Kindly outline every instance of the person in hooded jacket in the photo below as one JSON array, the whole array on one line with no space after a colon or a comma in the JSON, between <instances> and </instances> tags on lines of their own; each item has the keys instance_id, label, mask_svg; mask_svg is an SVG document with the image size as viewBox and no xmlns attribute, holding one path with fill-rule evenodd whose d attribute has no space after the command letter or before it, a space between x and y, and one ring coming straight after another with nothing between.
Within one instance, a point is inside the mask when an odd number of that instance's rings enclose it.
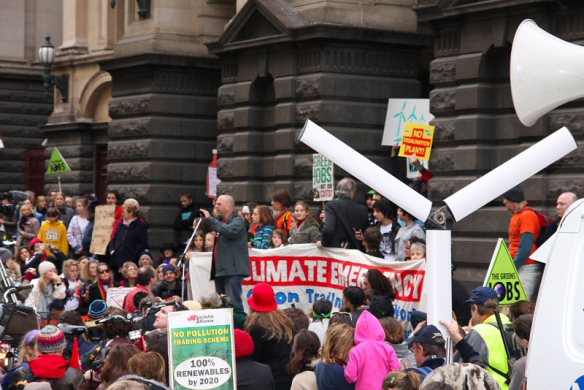
<instances>
[{"instance_id":1,"label":"person in hooded jacket","mask_svg":"<svg viewBox=\"0 0 584 390\"><path fill-rule=\"evenodd\" d=\"M308 203L303 201L298 201L295 206L294 211L294 222L289 234L288 243L292 244L315 243L321 239L321 235L318 224L315 219L311 215Z\"/></svg>"},{"instance_id":2,"label":"person in hooded jacket","mask_svg":"<svg viewBox=\"0 0 584 390\"><path fill-rule=\"evenodd\" d=\"M387 374L391 371L396 371L400 369L400 363L395 351L389 344L385 342L385 332L378 319L373 316L370 312L364 311L357 322L355 330L355 346L351 351L349 355L349 359L345 367L344 374L348 383L355 383L355 389L359 390L380 389Z\"/></svg>"},{"instance_id":3,"label":"person in hooded jacket","mask_svg":"<svg viewBox=\"0 0 584 390\"><path fill-rule=\"evenodd\" d=\"M38 337L37 344L40 354L37 358L30 361L28 366L16 372L8 389L23 389L27 384L35 382L48 382L53 390L75 390L81 388L84 382L84 377L80 370L70 367L68 361L63 358L62 354L66 346L66 340L62 331L53 325L46 325L40 332Z\"/></svg>"}]
</instances>

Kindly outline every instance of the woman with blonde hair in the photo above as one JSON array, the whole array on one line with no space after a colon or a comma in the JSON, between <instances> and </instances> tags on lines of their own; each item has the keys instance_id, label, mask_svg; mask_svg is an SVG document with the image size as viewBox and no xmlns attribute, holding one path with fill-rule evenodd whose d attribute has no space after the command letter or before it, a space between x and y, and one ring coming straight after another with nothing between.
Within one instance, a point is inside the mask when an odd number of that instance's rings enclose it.
<instances>
[{"instance_id":1,"label":"woman with blonde hair","mask_svg":"<svg viewBox=\"0 0 584 390\"><path fill-rule=\"evenodd\" d=\"M42 319L49 319L49 314L52 308L53 301L58 300L63 300L66 296L66 288L57 272L55 265L49 261L43 261L38 268L39 278L32 280L32 289L25 302L25 305L35 308L36 312Z\"/></svg>"},{"instance_id":2,"label":"woman with blonde hair","mask_svg":"<svg viewBox=\"0 0 584 390\"><path fill-rule=\"evenodd\" d=\"M80 297L84 285L80 278L79 271L79 264L76 260L68 259L63 264L63 274L62 281L66 289L66 297L63 302L63 309L67 311L74 311L79 309L80 305Z\"/></svg>"},{"instance_id":3,"label":"woman with blonde hair","mask_svg":"<svg viewBox=\"0 0 584 390\"><path fill-rule=\"evenodd\" d=\"M2 389L9 387L16 372L28 366L28 362L37 358L41 354L37 347L38 338L40 331L35 329L28 332L22 337L17 350L20 352L18 360L15 366L11 370L6 373L0 382Z\"/></svg>"},{"instance_id":4,"label":"woman with blonde hair","mask_svg":"<svg viewBox=\"0 0 584 390\"><path fill-rule=\"evenodd\" d=\"M96 260L89 260L85 263L82 259L80 262L80 272L81 278L87 287L93 283L97 280L98 274L97 270L99 262Z\"/></svg>"},{"instance_id":5,"label":"woman with blonde hair","mask_svg":"<svg viewBox=\"0 0 584 390\"><path fill-rule=\"evenodd\" d=\"M293 324L287 315L278 309L274 291L270 285L265 283L259 283L252 289L252 295L247 299L251 311L245 323L245 331L251 335L254 341L255 347L252 358L256 362L267 364L272 371L276 386L276 390L287 390L291 389L292 377L286 368L290 360L291 346L293 339Z\"/></svg>"},{"instance_id":6,"label":"woman with blonde hair","mask_svg":"<svg viewBox=\"0 0 584 390\"><path fill-rule=\"evenodd\" d=\"M18 237L16 245L16 252L20 251L20 248L24 247L28 248L32 239L36 238L39 232L40 226L40 222L35 216L29 200L28 203L23 204L20 209L21 216L18 221L17 226L18 233Z\"/></svg>"},{"instance_id":7,"label":"woman with blonde hair","mask_svg":"<svg viewBox=\"0 0 584 390\"><path fill-rule=\"evenodd\" d=\"M120 285L124 287L137 287L138 270L138 266L134 262L128 261L123 264L122 269L122 275L124 278Z\"/></svg>"},{"instance_id":8,"label":"woman with blonde hair","mask_svg":"<svg viewBox=\"0 0 584 390\"><path fill-rule=\"evenodd\" d=\"M321 353L321 362L316 365L315 372L319 390L344 390L355 389L354 384L349 384L346 380L344 374L344 366L348 360L349 354L354 345L354 328L346 324L337 324L329 326Z\"/></svg>"}]
</instances>

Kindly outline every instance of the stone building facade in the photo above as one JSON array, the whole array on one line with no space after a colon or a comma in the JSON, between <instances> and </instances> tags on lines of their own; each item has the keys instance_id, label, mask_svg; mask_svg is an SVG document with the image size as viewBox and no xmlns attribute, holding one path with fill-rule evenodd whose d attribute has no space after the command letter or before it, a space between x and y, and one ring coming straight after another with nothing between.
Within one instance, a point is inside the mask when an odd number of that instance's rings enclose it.
<instances>
[{"instance_id":1,"label":"stone building facade","mask_svg":"<svg viewBox=\"0 0 584 390\"><path fill-rule=\"evenodd\" d=\"M514 113L509 86L509 58L512 39L520 20L531 17L557 37L579 44L584 37L584 5L577 1L522 0L187 0L142 1L128 0L62 1L0 0L1 14L0 31L18 31L18 43L6 41L0 33L0 136L8 146L1 151L0 186L6 189L27 187L25 150L47 138L46 156L57 145L73 170L61 178L67 193L97 192L100 196L110 187L139 200L150 223L150 243L153 248L174 238L171 226L180 192L194 192L197 204L210 204L204 193L206 169L213 147L219 148L220 192L232 193L239 202L267 202L274 189L286 189L297 199L311 197L311 150L296 141L296 132L308 117L386 168L389 151L380 145L388 97L429 97L437 131L430 167L435 177L430 183L430 197L436 203L561 126L568 125L580 141L584 126L581 101L572 102L550 113L529 128L522 126ZM472 283L480 281L498 237L505 237L509 218L498 199L455 225L453 257L459 266L457 277ZM581 154L578 150L523 185L532 204L550 211L558 192L572 190L581 195ZM53 72L69 76L69 99L65 103L56 91L52 110L50 98L43 96L36 50L47 31L60 51ZM32 34L31 20L50 24ZM55 187L55 177L46 177L45 189ZM34 12L47 14L45 19L36 17Z\"/></svg>"},{"instance_id":2,"label":"stone building facade","mask_svg":"<svg viewBox=\"0 0 584 390\"><path fill-rule=\"evenodd\" d=\"M52 102L51 95L45 93L43 88L42 69L37 60L37 48L43 43L45 34L51 34L56 45L61 44L62 7L60 3L49 0L26 0L20 1L0 0L0 138L4 146L0 151L0 191L29 188L38 191L44 188L44 150L41 144L44 138L38 127L44 124L52 111Z\"/></svg>"}]
</instances>

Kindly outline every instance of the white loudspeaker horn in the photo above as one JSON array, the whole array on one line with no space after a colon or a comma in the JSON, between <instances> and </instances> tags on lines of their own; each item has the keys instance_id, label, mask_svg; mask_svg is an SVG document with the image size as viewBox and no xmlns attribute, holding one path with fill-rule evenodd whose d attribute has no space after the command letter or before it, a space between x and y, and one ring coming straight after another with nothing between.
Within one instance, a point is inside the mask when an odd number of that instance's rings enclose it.
<instances>
[{"instance_id":1,"label":"white loudspeaker horn","mask_svg":"<svg viewBox=\"0 0 584 390\"><path fill-rule=\"evenodd\" d=\"M510 69L511 89L515 110L521 122L527 126L531 126L542 116L551 110L563 104L584 96L584 47L564 41L539 28L533 20L526 19L521 23L514 37L511 55Z\"/></svg>"}]
</instances>

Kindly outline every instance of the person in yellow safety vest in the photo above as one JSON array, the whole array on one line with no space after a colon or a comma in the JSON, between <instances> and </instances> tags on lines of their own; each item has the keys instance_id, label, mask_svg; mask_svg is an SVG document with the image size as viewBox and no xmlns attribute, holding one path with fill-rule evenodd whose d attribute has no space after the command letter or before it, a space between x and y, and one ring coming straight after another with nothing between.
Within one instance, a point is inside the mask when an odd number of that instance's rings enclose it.
<instances>
[{"instance_id":1,"label":"person in yellow safety vest","mask_svg":"<svg viewBox=\"0 0 584 390\"><path fill-rule=\"evenodd\" d=\"M471 321L473 328L467 335L466 340L479 354L487 370L495 379L503 390L509 390L509 372L508 359L501 331L498 329L495 313L499 308L499 301L497 293L493 289L486 287L479 287L472 291L471 297L468 301L471 305ZM503 326L511 324L509 318L503 314L500 315Z\"/></svg>"}]
</instances>

